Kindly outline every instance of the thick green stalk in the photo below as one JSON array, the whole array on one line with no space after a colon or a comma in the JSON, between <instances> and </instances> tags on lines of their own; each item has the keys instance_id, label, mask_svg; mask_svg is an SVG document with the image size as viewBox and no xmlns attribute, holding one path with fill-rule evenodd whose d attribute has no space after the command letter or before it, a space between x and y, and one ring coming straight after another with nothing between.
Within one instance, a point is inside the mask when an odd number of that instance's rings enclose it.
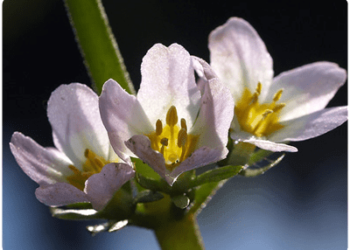
<instances>
[{"instance_id":1,"label":"thick green stalk","mask_svg":"<svg viewBox=\"0 0 350 250\"><path fill-rule=\"evenodd\" d=\"M182 250L186 249L197 250L203 250L204 246L202 240L198 226L195 215L193 214L189 214L180 220L176 220L168 221L156 229L155 232L158 242L160 245L162 250Z\"/></svg>"},{"instance_id":2,"label":"thick green stalk","mask_svg":"<svg viewBox=\"0 0 350 250\"><path fill-rule=\"evenodd\" d=\"M111 78L115 80L128 92L135 95L135 91L123 61L122 57L115 39L110 28L106 14L102 5L101 0L64 0L68 15L76 37L82 55L89 74L93 81L96 92L100 95L104 82Z\"/></svg>"}]
</instances>

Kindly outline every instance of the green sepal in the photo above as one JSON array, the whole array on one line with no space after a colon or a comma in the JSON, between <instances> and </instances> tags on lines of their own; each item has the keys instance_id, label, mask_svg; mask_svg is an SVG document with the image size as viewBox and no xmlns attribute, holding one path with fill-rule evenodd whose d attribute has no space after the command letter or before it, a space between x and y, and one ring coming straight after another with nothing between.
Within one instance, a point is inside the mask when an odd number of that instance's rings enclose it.
<instances>
[{"instance_id":1,"label":"green sepal","mask_svg":"<svg viewBox=\"0 0 350 250\"><path fill-rule=\"evenodd\" d=\"M269 156L274 153L274 152L261 149L257 150L256 152L252 153L252 154L248 162L249 167L250 166L265 159Z\"/></svg>"},{"instance_id":2,"label":"green sepal","mask_svg":"<svg viewBox=\"0 0 350 250\"><path fill-rule=\"evenodd\" d=\"M111 221L100 224L94 225L90 225L85 228L94 236L98 233L100 233L105 231L112 232L117 231L123 228L128 224L128 220L125 220L121 221Z\"/></svg>"},{"instance_id":3,"label":"green sepal","mask_svg":"<svg viewBox=\"0 0 350 250\"><path fill-rule=\"evenodd\" d=\"M183 194L184 195L180 195L171 197L171 199L175 206L181 209L185 209L190 204L190 200L187 196Z\"/></svg>"},{"instance_id":4,"label":"green sepal","mask_svg":"<svg viewBox=\"0 0 350 250\"><path fill-rule=\"evenodd\" d=\"M139 173L136 173L135 178L135 179L140 186L146 189L149 189L154 191L158 191L169 194L172 193L172 189L171 188L167 183L167 182L162 179L154 179L146 177Z\"/></svg>"},{"instance_id":5,"label":"green sepal","mask_svg":"<svg viewBox=\"0 0 350 250\"><path fill-rule=\"evenodd\" d=\"M187 213L198 215L200 212L206 205L211 199L218 189L219 189L226 183L227 179L217 182L212 182L206 183L200 186L195 189L195 197L193 201L189 207L188 206L188 211Z\"/></svg>"},{"instance_id":6,"label":"green sepal","mask_svg":"<svg viewBox=\"0 0 350 250\"><path fill-rule=\"evenodd\" d=\"M225 167L221 167L209 170L202 174L198 176L197 177L192 183L193 187L202 185L206 183L213 182L218 182L222 180L228 179L238 174L243 168L243 166L223 166Z\"/></svg>"},{"instance_id":7,"label":"green sepal","mask_svg":"<svg viewBox=\"0 0 350 250\"><path fill-rule=\"evenodd\" d=\"M134 199L134 203L145 203L150 202L157 201L165 197L160 193L156 191L146 190L145 191L139 192Z\"/></svg>"},{"instance_id":8,"label":"green sepal","mask_svg":"<svg viewBox=\"0 0 350 250\"><path fill-rule=\"evenodd\" d=\"M136 158L131 158L134 163L136 170L137 173L141 174L146 177L156 180L162 179L161 178L158 173L157 173L148 165L141 160L142 159Z\"/></svg>"},{"instance_id":9,"label":"green sepal","mask_svg":"<svg viewBox=\"0 0 350 250\"><path fill-rule=\"evenodd\" d=\"M281 162L285 155L284 153L283 155L282 155L274 161L266 166L256 169L247 168L247 169L242 170L239 174L246 177L254 177L263 174L268 170L275 166L279 163Z\"/></svg>"}]
</instances>

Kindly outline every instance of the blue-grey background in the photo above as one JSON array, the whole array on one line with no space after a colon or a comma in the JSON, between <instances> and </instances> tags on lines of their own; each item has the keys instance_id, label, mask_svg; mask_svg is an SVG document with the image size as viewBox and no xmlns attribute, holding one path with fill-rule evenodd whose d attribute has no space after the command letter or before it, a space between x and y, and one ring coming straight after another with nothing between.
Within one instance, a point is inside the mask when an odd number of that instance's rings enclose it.
<instances>
[{"instance_id":1,"label":"blue-grey background","mask_svg":"<svg viewBox=\"0 0 350 250\"><path fill-rule=\"evenodd\" d=\"M8 145L12 133L19 130L44 146L52 146L51 129L46 116L46 103L52 91L61 84L74 82L91 83L84 66L65 12L63 2L59 0L4 0L3 5L3 248L7 250L28 249L42 250L53 249L159 249L152 231L130 226L116 233L92 236L84 229L88 222L62 221L51 217L48 208L36 200L34 193L37 185L23 173L11 154ZM281 164L263 175L252 179L235 177L222 188L198 217L198 221L207 249L347 249L347 126L343 126L321 137L304 142L292 143L299 149L299 153L289 153ZM230 16L239 16L251 23L261 36L274 60L275 74L312 62L324 60L335 62L347 69L347 1L304 1L300 2L290 1L288 6L284 1L263 1L259 4L240 0L234 1L103 1L106 11L133 82L137 87L140 81L140 64L143 56L152 45L159 42L168 45L174 42L181 44L192 54L208 60L207 37L211 30L224 23ZM328 106L347 105L347 86L343 86Z\"/></svg>"}]
</instances>

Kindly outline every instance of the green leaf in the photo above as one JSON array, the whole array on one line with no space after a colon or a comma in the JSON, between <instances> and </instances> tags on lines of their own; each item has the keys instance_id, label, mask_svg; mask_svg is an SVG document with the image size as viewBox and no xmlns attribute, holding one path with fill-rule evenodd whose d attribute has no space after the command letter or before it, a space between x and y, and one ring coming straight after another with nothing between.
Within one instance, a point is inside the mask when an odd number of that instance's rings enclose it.
<instances>
[{"instance_id":1,"label":"green leaf","mask_svg":"<svg viewBox=\"0 0 350 250\"><path fill-rule=\"evenodd\" d=\"M225 167L221 167L206 171L206 172L196 177L198 178L194 181L195 186L197 186L210 182L218 182L222 180L230 178L236 175L241 171L243 167L241 166L223 166Z\"/></svg>"},{"instance_id":2,"label":"green leaf","mask_svg":"<svg viewBox=\"0 0 350 250\"><path fill-rule=\"evenodd\" d=\"M190 203L190 199L185 195L181 195L177 196L171 197L171 199L175 206L181 209L182 209L186 208L189 204Z\"/></svg>"},{"instance_id":3,"label":"green leaf","mask_svg":"<svg viewBox=\"0 0 350 250\"><path fill-rule=\"evenodd\" d=\"M221 180L223 181L216 182L212 182L204 184L200 186L196 189L195 199L194 200L189 208L188 213L191 213L196 215L200 213L200 212L206 205L210 200L217 190L221 188L227 180Z\"/></svg>"},{"instance_id":4,"label":"green leaf","mask_svg":"<svg viewBox=\"0 0 350 250\"><path fill-rule=\"evenodd\" d=\"M137 194L137 195L134 199L134 203L144 203L156 201L161 199L165 197L161 194L161 193L148 190L146 190Z\"/></svg>"},{"instance_id":5,"label":"green leaf","mask_svg":"<svg viewBox=\"0 0 350 250\"><path fill-rule=\"evenodd\" d=\"M131 94L135 93L134 88L130 79L117 44L110 27L101 0L65 0L65 5L68 13L69 19L73 29L88 72L94 83L97 93L100 95L104 82L111 78L117 81L121 87Z\"/></svg>"},{"instance_id":6,"label":"green leaf","mask_svg":"<svg viewBox=\"0 0 350 250\"><path fill-rule=\"evenodd\" d=\"M280 163L283 158L284 158L285 154L282 155L274 161L268 165L257 169L252 169L248 168L241 171L239 174L244 176L247 177L254 177L263 174L268 170L275 166L279 163Z\"/></svg>"}]
</instances>

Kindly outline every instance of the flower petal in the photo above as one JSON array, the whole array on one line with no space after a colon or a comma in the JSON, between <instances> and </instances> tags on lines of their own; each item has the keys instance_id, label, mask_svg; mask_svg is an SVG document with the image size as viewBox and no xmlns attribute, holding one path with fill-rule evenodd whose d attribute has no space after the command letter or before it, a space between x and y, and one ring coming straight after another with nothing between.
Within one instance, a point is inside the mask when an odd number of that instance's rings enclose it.
<instances>
[{"instance_id":1,"label":"flower petal","mask_svg":"<svg viewBox=\"0 0 350 250\"><path fill-rule=\"evenodd\" d=\"M99 101L101 116L103 123L107 129L111 145L116 153L124 160L130 155L133 155L125 146L124 142L136 134L142 134L149 133L154 130L153 126L150 123L138 101L135 96L130 95L120 87L118 83L111 79L109 79L104 85Z\"/></svg>"},{"instance_id":2,"label":"flower petal","mask_svg":"<svg viewBox=\"0 0 350 250\"><path fill-rule=\"evenodd\" d=\"M286 121L309 114L324 108L333 97L337 91L344 83L346 79L346 71L338 66L337 64L328 62L316 62L282 73L275 78L269 92L269 96L267 97L267 101L271 101L273 99L273 95L280 89L284 89L283 93L279 101L287 105L281 110L280 117L280 121Z\"/></svg>"},{"instance_id":3,"label":"flower petal","mask_svg":"<svg viewBox=\"0 0 350 250\"><path fill-rule=\"evenodd\" d=\"M27 137L22 134L16 131L12 136L10 144L10 149L16 160L18 164L22 169L29 177L40 185L47 185L52 184L56 182L60 182L65 181L64 176L72 174L71 170L67 167L72 164L63 154L58 151L53 151L52 149L48 149L41 146L29 137Z\"/></svg>"},{"instance_id":4,"label":"flower petal","mask_svg":"<svg viewBox=\"0 0 350 250\"><path fill-rule=\"evenodd\" d=\"M125 142L125 145L136 155L144 162L147 164L156 172L163 178L166 179L166 175L170 172L166 169L165 163L165 160L162 154L153 150L151 147L151 143L148 137L143 135L135 135Z\"/></svg>"},{"instance_id":5,"label":"flower petal","mask_svg":"<svg viewBox=\"0 0 350 250\"><path fill-rule=\"evenodd\" d=\"M228 132L233 117L234 105L232 97L228 90L219 80L208 64L202 59L193 57L193 59L200 64L195 63L197 71L204 71L203 76L208 79L201 84L203 95L201 99L201 105L198 117L193 127L190 131L190 134L199 135L199 139L197 143L197 148L204 146L209 146L210 148L225 147L228 140Z\"/></svg>"},{"instance_id":6,"label":"flower petal","mask_svg":"<svg viewBox=\"0 0 350 250\"><path fill-rule=\"evenodd\" d=\"M276 132L269 137L269 140L274 141L300 141L316 137L321 135L329 131L334 129L344 123L348 118L348 109L347 106L330 108L318 111L308 115L291 120L281 123L286 127Z\"/></svg>"},{"instance_id":7,"label":"flower petal","mask_svg":"<svg viewBox=\"0 0 350 250\"><path fill-rule=\"evenodd\" d=\"M288 145L284 143L277 143L268 139L263 139L254 137L252 134L246 132L241 130L242 131L233 131L230 133L230 137L234 140L238 142L244 142L252 144L258 147L269 151L276 152L280 152L284 151L289 152L295 152L299 151L295 147Z\"/></svg>"},{"instance_id":8,"label":"flower petal","mask_svg":"<svg viewBox=\"0 0 350 250\"><path fill-rule=\"evenodd\" d=\"M129 180L135 176L135 172L131 166L126 164L121 163L117 164L115 163L111 163L104 166L100 173L92 175L86 182L85 188L84 192L85 192L94 209L101 210L110 200L113 196L116 191Z\"/></svg>"},{"instance_id":9,"label":"flower petal","mask_svg":"<svg viewBox=\"0 0 350 250\"><path fill-rule=\"evenodd\" d=\"M187 126L191 127L198 113L200 98L200 93L195 82L194 71L190 55L182 46L176 44L166 47L160 44L156 44L149 50L143 60L141 67L142 81L137 96L153 127L158 119L165 119L167 112L173 104L176 108L180 118L186 118Z\"/></svg>"},{"instance_id":10,"label":"flower petal","mask_svg":"<svg viewBox=\"0 0 350 250\"><path fill-rule=\"evenodd\" d=\"M169 174L165 178L169 185L172 185L176 180L179 175L184 172L188 171L210 164L217 162L225 158L228 152L227 148L225 147L212 148L210 147L202 147L193 152L191 156L189 157L184 161Z\"/></svg>"},{"instance_id":11,"label":"flower petal","mask_svg":"<svg viewBox=\"0 0 350 250\"><path fill-rule=\"evenodd\" d=\"M251 92L254 92L259 81L263 86L260 97L265 98L268 89L272 81L273 75L273 67L272 59L267 50L264 43L252 26L244 20L239 18L230 18L224 25L219 27L212 31L209 37L209 45L211 66L224 84L228 86L235 101L239 99L244 88L248 87Z\"/></svg>"},{"instance_id":12,"label":"flower petal","mask_svg":"<svg viewBox=\"0 0 350 250\"><path fill-rule=\"evenodd\" d=\"M77 83L59 86L52 94L48 102L48 117L53 130L53 136L56 147L66 154L76 167L80 168L80 167L85 160L84 153L86 149L89 149L106 160L110 153L109 139L106 131L100 118L100 114L98 104L98 96L89 88L85 85Z\"/></svg>"},{"instance_id":13,"label":"flower petal","mask_svg":"<svg viewBox=\"0 0 350 250\"><path fill-rule=\"evenodd\" d=\"M87 202L89 201L85 193L73 186L67 183L58 182L54 184L46 186L41 186L35 190L35 194L38 200L46 205L51 206L60 206L82 202Z\"/></svg>"}]
</instances>

